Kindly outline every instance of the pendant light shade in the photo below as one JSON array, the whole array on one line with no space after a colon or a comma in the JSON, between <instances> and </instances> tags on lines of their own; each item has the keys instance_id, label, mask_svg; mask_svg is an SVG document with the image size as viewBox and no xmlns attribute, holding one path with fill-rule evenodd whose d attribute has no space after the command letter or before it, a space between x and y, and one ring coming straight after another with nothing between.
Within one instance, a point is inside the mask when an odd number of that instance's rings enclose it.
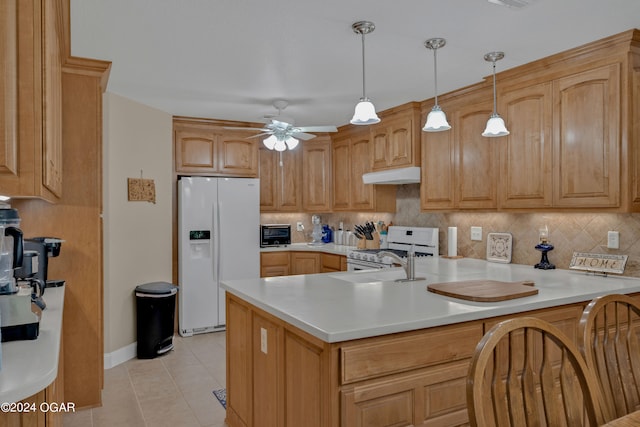
<instances>
[{"instance_id":1,"label":"pendant light shade","mask_svg":"<svg viewBox=\"0 0 640 427\"><path fill-rule=\"evenodd\" d=\"M262 141L265 147L271 150L281 151L285 151L286 149L293 150L299 144L299 140L290 136L279 137L275 135L271 135Z\"/></svg>"},{"instance_id":2,"label":"pendant light shade","mask_svg":"<svg viewBox=\"0 0 640 427\"><path fill-rule=\"evenodd\" d=\"M276 135L270 135L269 137L263 140L263 145L264 143L265 147L272 151L275 147L277 140L278 139L274 136Z\"/></svg>"},{"instance_id":3,"label":"pendant light shade","mask_svg":"<svg viewBox=\"0 0 640 427\"><path fill-rule=\"evenodd\" d=\"M485 61L492 62L493 64L493 112L488 121L482 136L487 137L497 137L509 135L509 132L506 127L503 119L497 114L496 85L496 75L495 73L496 61L504 58L504 52L489 52L484 57Z\"/></svg>"},{"instance_id":4,"label":"pendant light shade","mask_svg":"<svg viewBox=\"0 0 640 427\"><path fill-rule=\"evenodd\" d=\"M351 124L358 125L368 125L380 122L380 119L377 115L373 104L366 95L365 74L365 35L372 32L375 28L375 26L372 22L364 21L360 21L353 24L352 28L354 32L361 35L362 39L362 73L363 77L362 82L362 96L359 102L356 106L354 115L350 122Z\"/></svg>"},{"instance_id":5,"label":"pendant light shade","mask_svg":"<svg viewBox=\"0 0 640 427\"><path fill-rule=\"evenodd\" d=\"M426 122L422 130L428 132L432 132L445 131L451 129L451 127L447 121L446 115L439 106L437 96L438 96L437 79L437 57L436 52L438 48L442 47L446 44L446 40L442 38L433 38L425 41L424 45L427 48L433 50L434 56L434 70L435 92L435 104L430 113L428 114Z\"/></svg>"}]
</instances>

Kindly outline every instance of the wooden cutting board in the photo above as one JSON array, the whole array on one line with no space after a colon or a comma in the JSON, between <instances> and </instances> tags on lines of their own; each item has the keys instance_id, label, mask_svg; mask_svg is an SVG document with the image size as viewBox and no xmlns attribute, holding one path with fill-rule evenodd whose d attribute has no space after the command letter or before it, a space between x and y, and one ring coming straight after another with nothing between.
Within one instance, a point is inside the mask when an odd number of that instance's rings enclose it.
<instances>
[{"instance_id":1,"label":"wooden cutting board","mask_svg":"<svg viewBox=\"0 0 640 427\"><path fill-rule=\"evenodd\" d=\"M534 282L530 281L511 282L507 282L488 280L471 280L469 281L462 281L431 284L427 286L428 290L437 294L460 299L481 302L492 302L501 301L524 297L538 294L538 289L533 287Z\"/></svg>"}]
</instances>

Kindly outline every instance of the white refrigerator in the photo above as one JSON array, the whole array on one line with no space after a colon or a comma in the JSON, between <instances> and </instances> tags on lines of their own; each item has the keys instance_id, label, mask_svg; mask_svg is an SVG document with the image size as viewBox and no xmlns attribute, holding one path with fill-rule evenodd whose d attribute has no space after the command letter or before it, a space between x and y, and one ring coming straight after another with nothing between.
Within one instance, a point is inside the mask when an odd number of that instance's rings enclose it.
<instances>
[{"instance_id":1,"label":"white refrigerator","mask_svg":"<svg viewBox=\"0 0 640 427\"><path fill-rule=\"evenodd\" d=\"M178 182L178 276L179 286L178 301L179 333L184 336L221 330L225 329L225 292L220 286L221 281L231 279L259 278L259 244L259 179L236 178L183 177Z\"/></svg>"}]
</instances>

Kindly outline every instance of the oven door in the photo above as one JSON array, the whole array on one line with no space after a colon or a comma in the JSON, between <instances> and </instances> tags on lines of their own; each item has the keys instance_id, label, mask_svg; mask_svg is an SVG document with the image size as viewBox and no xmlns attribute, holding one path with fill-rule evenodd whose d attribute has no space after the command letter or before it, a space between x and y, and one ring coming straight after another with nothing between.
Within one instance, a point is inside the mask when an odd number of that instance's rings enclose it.
<instances>
[{"instance_id":1,"label":"oven door","mask_svg":"<svg viewBox=\"0 0 640 427\"><path fill-rule=\"evenodd\" d=\"M352 271L371 270L377 270L386 268L390 268L391 266L382 263L378 263L361 260L357 260L349 258L347 260L347 271L354 272Z\"/></svg>"}]
</instances>

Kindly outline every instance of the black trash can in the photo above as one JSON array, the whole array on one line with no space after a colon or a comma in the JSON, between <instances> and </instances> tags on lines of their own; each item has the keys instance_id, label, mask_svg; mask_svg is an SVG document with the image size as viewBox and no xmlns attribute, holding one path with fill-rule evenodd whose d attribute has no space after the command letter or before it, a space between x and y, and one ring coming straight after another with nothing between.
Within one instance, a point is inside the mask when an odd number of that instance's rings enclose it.
<instances>
[{"instance_id":1,"label":"black trash can","mask_svg":"<svg viewBox=\"0 0 640 427\"><path fill-rule=\"evenodd\" d=\"M135 291L137 315L137 357L141 359L151 359L170 351L173 347L173 341L176 295L178 290L178 286L165 282L153 282L136 286Z\"/></svg>"}]
</instances>

